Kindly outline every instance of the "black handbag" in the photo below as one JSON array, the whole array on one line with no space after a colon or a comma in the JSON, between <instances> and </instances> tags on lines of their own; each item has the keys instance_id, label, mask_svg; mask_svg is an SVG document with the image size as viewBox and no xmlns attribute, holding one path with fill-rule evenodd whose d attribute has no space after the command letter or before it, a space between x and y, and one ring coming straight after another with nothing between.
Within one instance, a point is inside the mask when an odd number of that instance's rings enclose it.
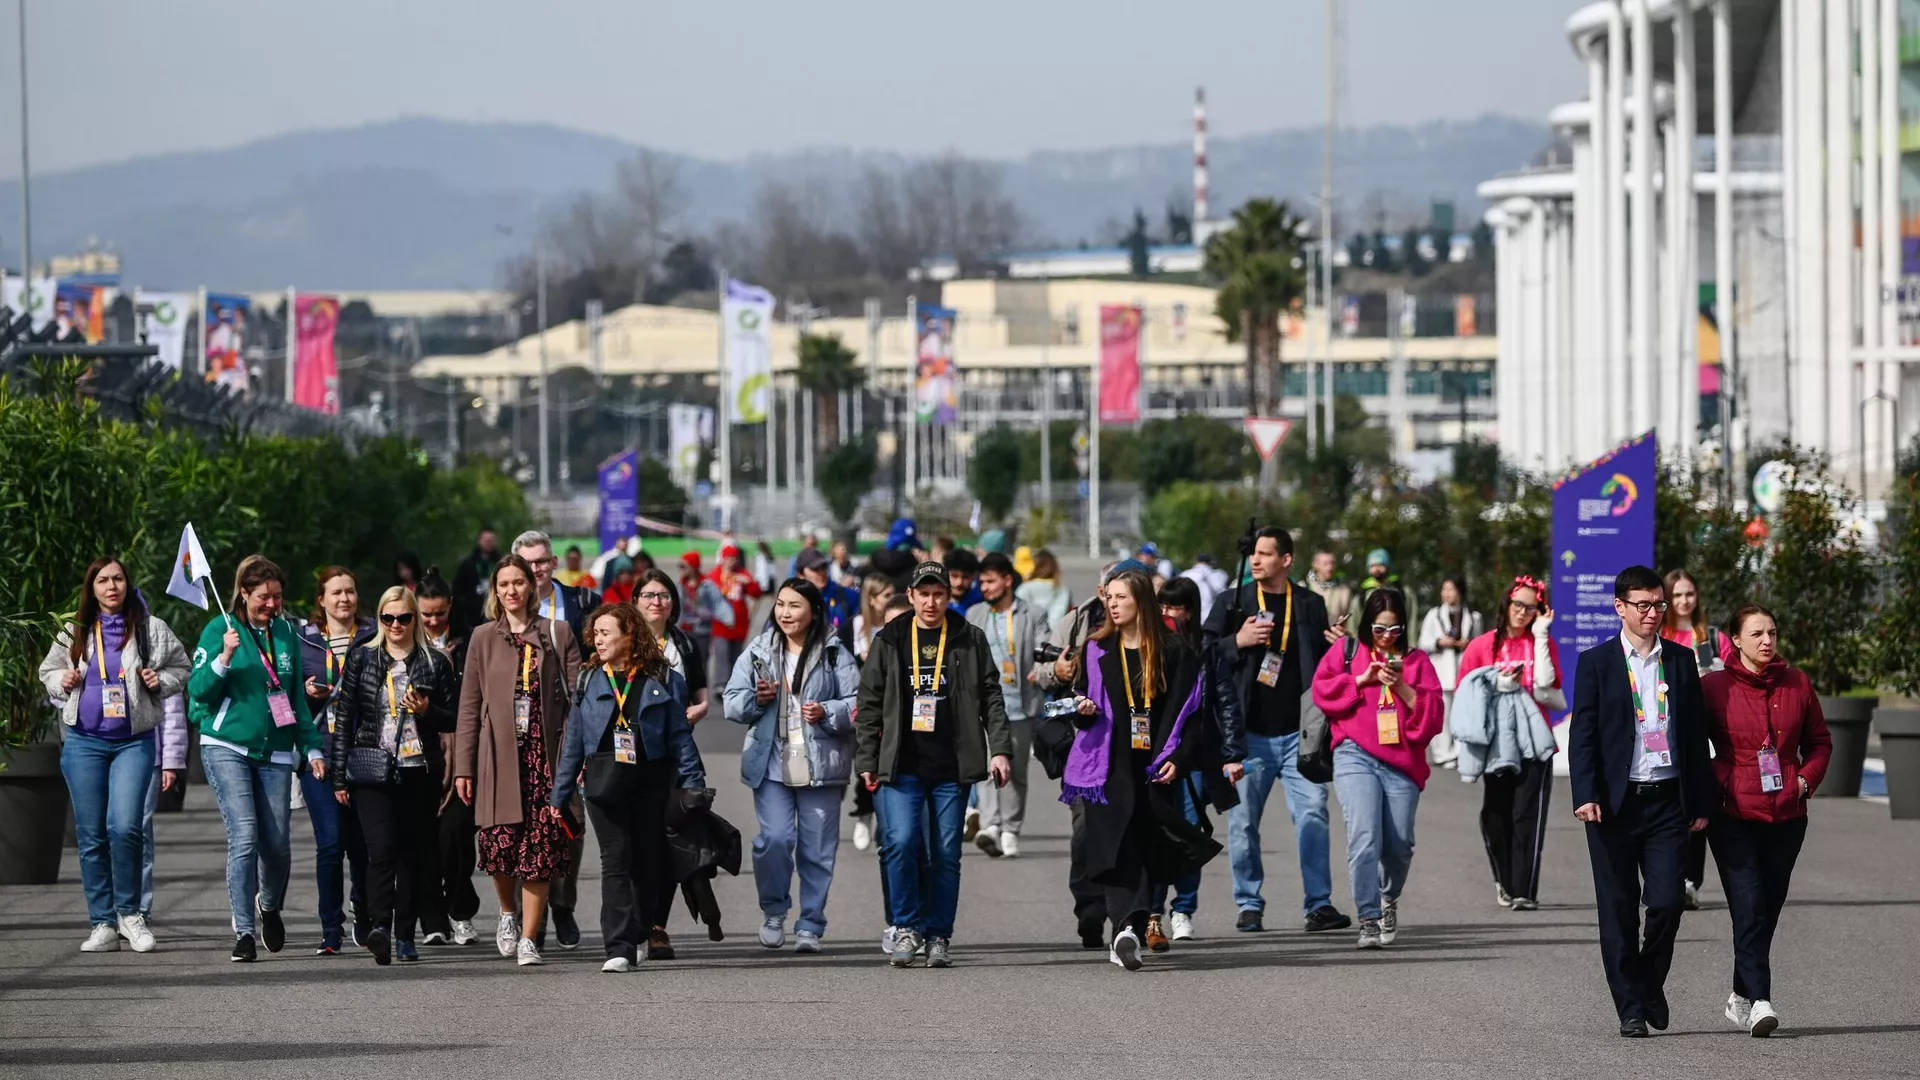
<instances>
[{"instance_id":1,"label":"black handbag","mask_svg":"<svg viewBox=\"0 0 1920 1080\"><path fill-rule=\"evenodd\" d=\"M630 805L640 792L642 785L642 768L637 764L620 763L612 752L597 752L586 756L584 766L585 779L584 796L587 801L607 810L612 810Z\"/></svg>"},{"instance_id":2,"label":"black handbag","mask_svg":"<svg viewBox=\"0 0 1920 1080\"><path fill-rule=\"evenodd\" d=\"M349 748L346 763L346 779L349 786L370 787L397 787L400 781L398 762L382 747L364 747L356 746Z\"/></svg>"}]
</instances>

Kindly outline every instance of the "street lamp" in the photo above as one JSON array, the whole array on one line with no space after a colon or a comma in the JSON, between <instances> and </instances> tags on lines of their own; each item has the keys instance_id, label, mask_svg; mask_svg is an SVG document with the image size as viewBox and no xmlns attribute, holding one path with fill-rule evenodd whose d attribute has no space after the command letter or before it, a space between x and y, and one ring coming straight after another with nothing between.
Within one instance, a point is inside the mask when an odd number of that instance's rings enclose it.
<instances>
[{"instance_id":1,"label":"street lamp","mask_svg":"<svg viewBox=\"0 0 1920 1080\"><path fill-rule=\"evenodd\" d=\"M534 247L536 266L536 319L539 338L538 368L539 400L538 423L538 490L543 499L551 494L549 459L550 450L549 417L549 362L546 332L548 325L546 258L543 231L539 227L539 208L535 207ZM515 232L511 226L496 224L495 231L510 236Z\"/></svg>"},{"instance_id":2,"label":"street lamp","mask_svg":"<svg viewBox=\"0 0 1920 1080\"><path fill-rule=\"evenodd\" d=\"M1866 419L1867 410L1876 402L1885 401L1891 405L1892 436L1889 442L1894 446L1897 457L1900 432L1900 404L1897 397L1881 390L1861 401L1859 424L1857 428L1857 443L1860 481L1859 496L1864 501L1867 496L1867 469L1865 441Z\"/></svg>"}]
</instances>

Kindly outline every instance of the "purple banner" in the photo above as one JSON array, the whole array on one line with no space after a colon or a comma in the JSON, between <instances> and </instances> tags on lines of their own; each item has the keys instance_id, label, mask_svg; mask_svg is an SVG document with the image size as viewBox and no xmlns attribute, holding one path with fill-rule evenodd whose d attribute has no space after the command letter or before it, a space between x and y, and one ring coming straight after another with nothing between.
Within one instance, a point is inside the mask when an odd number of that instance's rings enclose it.
<instances>
[{"instance_id":1,"label":"purple banner","mask_svg":"<svg viewBox=\"0 0 1920 1080\"><path fill-rule=\"evenodd\" d=\"M603 462L599 470L599 537L602 551L610 550L621 539L637 536L638 482L637 477L638 451L626 450Z\"/></svg>"},{"instance_id":2,"label":"purple banner","mask_svg":"<svg viewBox=\"0 0 1920 1080\"><path fill-rule=\"evenodd\" d=\"M1614 581L1620 571L1631 565L1652 565L1654 556L1654 515L1657 455L1655 438L1650 432L1556 481L1553 496L1552 549L1553 555L1551 604L1555 614L1552 631L1570 701L1578 653L1620 633L1620 621L1613 605Z\"/></svg>"}]
</instances>

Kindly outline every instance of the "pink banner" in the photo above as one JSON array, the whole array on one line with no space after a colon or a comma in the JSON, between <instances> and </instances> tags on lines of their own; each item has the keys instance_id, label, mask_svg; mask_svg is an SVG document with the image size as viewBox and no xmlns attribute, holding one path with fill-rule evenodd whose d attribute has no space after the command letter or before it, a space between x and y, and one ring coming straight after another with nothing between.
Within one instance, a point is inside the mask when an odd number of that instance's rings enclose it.
<instances>
[{"instance_id":1,"label":"pink banner","mask_svg":"<svg viewBox=\"0 0 1920 1080\"><path fill-rule=\"evenodd\" d=\"M339 305L336 297L299 295L295 302L295 322L298 338L294 377L294 403L330 415L339 415L338 371L334 345Z\"/></svg>"},{"instance_id":2,"label":"pink banner","mask_svg":"<svg viewBox=\"0 0 1920 1080\"><path fill-rule=\"evenodd\" d=\"M1140 420L1140 369L1139 358L1141 311L1138 307L1103 305L1101 309L1101 334L1099 419L1101 423L1134 423Z\"/></svg>"}]
</instances>

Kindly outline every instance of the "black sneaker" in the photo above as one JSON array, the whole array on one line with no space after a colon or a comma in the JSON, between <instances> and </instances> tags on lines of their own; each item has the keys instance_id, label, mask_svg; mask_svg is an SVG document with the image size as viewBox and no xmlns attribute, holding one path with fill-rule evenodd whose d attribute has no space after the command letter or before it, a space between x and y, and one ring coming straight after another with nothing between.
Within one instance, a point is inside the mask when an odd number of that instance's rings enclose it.
<instances>
[{"instance_id":1,"label":"black sneaker","mask_svg":"<svg viewBox=\"0 0 1920 1080\"><path fill-rule=\"evenodd\" d=\"M1101 949L1106 947L1104 918L1085 917L1078 920L1077 927L1082 947L1086 949Z\"/></svg>"},{"instance_id":2,"label":"black sneaker","mask_svg":"<svg viewBox=\"0 0 1920 1080\"><path fill-rule=\"evenodd\" d=\"M1263 918L1263 912L1257 909L1246 909L1239 912L1236 922L1236 930L1243 932L1259 932L1264 931Z\"/></svg>"},{"instance_id":3,"label":"black sneaker","mask_svg":"<svg viewBox=\"0 0 1920 1080\"><path fill-rule=\"evenodd\" d=\"M355 947L367 947L371 926L370 919L362 914L356 908L352 917L352 940Z\"/></svg>"},{"instance_id":4,"label":"black sneaker","mask_svg":"<svg viewBox=\"0 0 1920 1080\"><path fill-rule=\"evenodd\" d=\"M259 916L262 942L269 953L279 953L283 947L285 942L285 927L279 911L260 911Z\"/></svg>"},{"instance_id":5,"label":"black sneaker","mask_svg":"<svg viewBox=\"0 0 1920 1080\"><path fill-rule=\"evenodd\" d=\"M367 938L366 948L371 952L376 965L387 966L391 960L391 941L385 929L372 929Z\"/></svg>"},{"instance_id":6,"label":"black sneaker","mask_svg":"<svg viewBox=\"0 0 1920 1080\"><path fill-rule=\"evenodd\" d=\"M1330 905L1323 905L1307 915L1304 921L1304 930L1309 933L1342 930L1352 926L1352 919Z\"/></svg>"},{"instance_id":7,"label":"black sneaker","mask_svg":"<svg viewBox=\"0 0 1920 1080\"><path fill-rule=\"evenodd\" d=\"M250 963L256 960L256 950L255 939L252 934L239 934L236 939L230 958L230 962L243 963Z\"/></svg>"},{"instance_id":8,"label":"black sneaker","mask_svg":"<svg viewBox=\"0 0 1920 1080\"><path fill-rule=\"evenodd\" d=\"M569 950L577 949L581 939L580 929L571 908L552 907L551 912L557 941L561 948Z\"/></svg>"}]
</instances>

